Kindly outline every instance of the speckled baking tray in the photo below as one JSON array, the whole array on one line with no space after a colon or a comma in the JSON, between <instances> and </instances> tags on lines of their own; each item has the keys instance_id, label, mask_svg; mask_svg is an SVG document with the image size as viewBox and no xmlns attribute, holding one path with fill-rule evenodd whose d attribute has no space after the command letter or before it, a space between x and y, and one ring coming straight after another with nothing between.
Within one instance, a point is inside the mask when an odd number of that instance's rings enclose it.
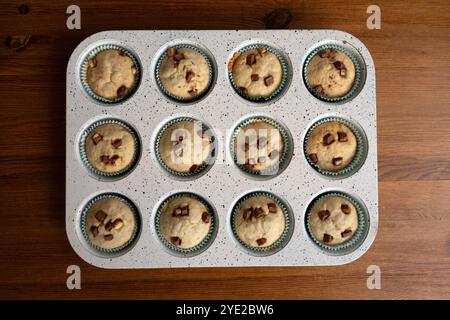
<instances>
[{"instance_id":1,"label":"speckled baking tray","mask_svg":"<svg viewBox=\"0 0 450 320\"><path fill-rule=\"evenodd\" d=\"M219 30L215 31L108 31L95 34L84 40L74 51L70 58L67 69L66 105L66 229L69 241L78 255L90 264L104 268L228 267L235 266L320 266L345 264L354 261L366 252L374 241L378 225L378 196L375 73L373 61L367 49L358 39L347 33L333 30L267 30L261 31L239 30ZM264 114L281 121L289 129L293 139L294 151L288 167L279 175L270 179L254 179L242 173L229 159L228 143L231 129L238 121L252 114ZM218 133L219 145L216 162L205 175L193 180L175 179L163 170L156 160L153 151L154 134L165 120L178 115L188 115L204 120ZM209 201L218 213L218 231L215 240L207 250L193 257L179 257L168 252L159 241L154 228L154 214L162 199L177 191L190 191L199 194ZM282 197L293 210L294 226L292 237L285 247L273 255L265 256L250 255L235 240L230 229L230 212L235 201L244 194L256 190L266 190ZM368 210L369 226L365 239L357 249L347 254L332 255L322 250L309 238L304 221L306 208L317 195L330 190L343 191L358 198ZM303 152L303 140L309 126L316 120L330 115L343 117L357 123L364 130L368 143L367 157L361 168L351 176L339 179L323 177L308 164ZM283 51L291 61L292 81L282 96L273 103L257 105L243 100L231 87L227 72L227 62L234 51L256 40L269 43ZM106 117L122 119L135 128L142 142L142 153L135 169L120 180L101 180L88 173L78 154L78 140L83 129L94 121ZM179 40L195 42L208 49L215 60L217 71L214 87L205 98L195 104L176 104L163 95L156 85L153 73L158 53ZM141 216L141 230L135 245L120 256L105 257L92 250L84 240L79 227L80 212L89 199L102 192L115 192L125 195L135 204ZM314 97L305 86L302 75L303 63L310 52L322 43L335 43L348 46L360 54L365 63L365 82L359 94L345 103L334 104L321 101ZM141 64L141 82L137 90L129 99L117 104L99 103L87 95L80 82L80 65L87 52L99 44L118 44L132 50Z\"/></svg>"}]
</instances>

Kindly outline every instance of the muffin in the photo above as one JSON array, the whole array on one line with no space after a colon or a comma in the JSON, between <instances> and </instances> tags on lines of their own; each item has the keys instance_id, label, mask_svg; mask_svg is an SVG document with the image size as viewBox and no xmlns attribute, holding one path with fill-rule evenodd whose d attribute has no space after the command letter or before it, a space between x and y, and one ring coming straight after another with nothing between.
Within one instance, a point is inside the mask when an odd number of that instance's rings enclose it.
<instances>
[{"instance_id":1,"label":"muffin","mask_svg":"<svg viewBox=\"0 0 450 320\"><path fill-rule=\"evenodd\" d=\"M157 147L157 152L160 159L169 170L178 173L197 173L202 170L209 161L214 147L213 142L213 138L206 129L197 122L192 120L180 120L171 124L161 132Z\"/></svg>"},{"instance_id":2,"label":"muffin","mask_svg":"<svg viewBox=\"0 0 450 320\"><path fill-rule=\"evenodd\" d=\"M189 195L184 195L179 197L174 197L168 200L159 210L160 214L159 223L159 230L163 237L170 243L178 248L187 249L197 246L206 238L210 231L212 220L212 214L205 204L196 198Z\"/></svg>"},{"instance_id":3,"label":"muffin","mask_svg":"<svg viewBox=\"0 0 450 320\"><path fill-rule=\"evenodd\" d=\"M279 164L281 155L284 153L284 140L279 129L265 120L255 120L238 128L238 132L234 139L234 146L235 160L238 164L243 166L248 172L260 172L274 167L274 166Z\"/></svg>"},{"instance_id":4,"label":"muffin","mask_svg":"<svg viewBox=\"0 0 450 320\"><path fill-rule=\"evenodd\" d=\"M262 195L256 195L248 198L240 203L234 214L234 219L235 231L240 240L246 245L250 247L268 247L275 243L282 236L285 229L285 217L283 211L277 203L270 197Z\"/></svg>"},{"instance_id":5,"label":"muffin","mask_svg":"<svg viewBox=\"0 0 450 320\"><path fill-rule=\"evenodd\" d=\"M94 202L87 212L85 220L86 230L89 240L92 245L104 249L117 249L127 244L135 235L137 227L137 223L135 215L131 208L125 203L114 197L107 197Z\"/></svg>"},{"instance_id":6,"label":"muffin","mask_svg":"<svg viewBox=\"0 0 450 320\"><path fill-rule=\"evenodd\" d=\"M136 157L137 149L135 138L130 131L130 130L123 126L116 123L107 123L95 127L88 135L85 140L85 152L88 160L92 167L101 172L106 173L113 173L122 171L132 164Z\"/></svg>"},{"instance_id":7,"label":"muffin","mask_svg":"<svg viewBox=\"0 0 450 320\"><path fill-rule=\"evenodd\" d=\"M159 67L158 74L159 80L165 91L170 95L181 100L192 99L202 94L208 89L211 79L211 69L209 64L204 55L195 49L189 48L174 48L170 47L167 51Z\"/></svg>"},{"instance_id":8,"label":"muffin","mask_svg":"<svg viewBox=\"0 0 450 320\"><path fill-rule=\"evenodd\" d=\"M354 233L358 228L358 214L354 205L348 200L340 196L330 196L322 199L314 205L310 212L309 219L310 230L315 238L322 243L329 245L338 245L351 239Z\"/></svg>"},{"instance_id":9,"label":"muffin","mask_svg":"<svg viewBox=\"0 0 450 320\"><path fill-rule=\"evenodd\" d=\"M320 96L335 98L344 96L349 93L353 86L355 81L355 65L348 55L337 49L328 48L318 52L309 62L306 69L308 85Z\"/></svg>"},{"instance_id":10,"label":"muffin","mask_svg":"<svg viewBox=\"0 0 450 320\"><path fill-rule=\"evenodd\" d=\"M271 96L278 88L282 82L283 78L283 68L277 56L265 48L261 47L261 48L250 49L244 52L235 54L229 65L232 73L232 77L235 87L244 95L251 98L257 98L262 97L266 98Z\"/></svg>"},{"instance_id":11,"label":"muffin","mask_svg":"<svg viewBox=\"0 0 450 320\"><path fill-rule=\"evenodd\" d=\"M88 60L87 72L86 75L86 81L92 91L97 95L108 100L114 100L126 96L133 87L136 79L138 70L133 61L128 54L123 51L116 49L107 49L99 52L93 57Z\"/></svg>"},{"instance_id":12,"label":"muffin","mask_svg":"<svg viewBox=\"0 0 450 320\"><path fill-rule=\"evenodd\" d=\"M314 128L307 139L306 146L306 152L309 158L310 162L319 167L320 169L330 171L338 171L344 168L350 164L354 158L357 150L357 140L354 133L349 127L342 123L337 121L329 121L321 124Z\"/></svg>"}]
</instances>

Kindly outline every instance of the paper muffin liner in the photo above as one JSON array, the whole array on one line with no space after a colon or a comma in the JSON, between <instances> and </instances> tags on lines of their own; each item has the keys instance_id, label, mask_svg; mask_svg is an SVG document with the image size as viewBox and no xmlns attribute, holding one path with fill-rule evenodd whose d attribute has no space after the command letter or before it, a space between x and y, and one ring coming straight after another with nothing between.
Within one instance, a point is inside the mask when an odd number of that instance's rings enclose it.
<instances>
[{"instance_id":1,"label":"paper muffin liner","mask_svg":"<svg viewBox=\"0 0 450 320\"><path fill-rule=\"evenodd\" d=\"M236 166L246 174L256 177L272 177L277 175L284 171L284 170L289 164L293 149L293 143L291 135L287 127L275 120L267 116L259 115L248 117L242 121L233 129L229 147L231 156ZM235 151L235 142L240 128L241 128L251 123L262 121L267 123L278 129L281 135L283 143L283 153L280 155L278 164L263 170L250 170L243 164L239 164L237 161L237 155Z\"/></svg>"},{"instance_id":2,"label":"paper muffin liner","mask_svg":"<svg viewBox=\"0 0 450 320\"><path fill-rule=\"evenodd\" d=\"M165 248L167 248L169 252L175 255L183 257L191 257L199 254L203 252L211 245L215 238L217 233L218 225L218 219L215 210L209 202L199 195L195 193L185 191L187 192L179 192L171 195L164 200L158 207L155 216L154 221L155 231L158 238ZM161 210L168 202L172 200L181 197L189 197L201 202L207 209L207 211L211 219L211 222L209 232L201 242L195 246L190 248L181 248L176 246L166 239L162 233L160 229L160 224Z\"/></svg>"},{"instance_id":3,"label":"paper muffin liner","mask_svg":"<svg viewBox=\"0 0 450 320\"><path fill-rule=\"evenodd\" d=\"M84 89L89 96L95 100L105 104L116 104L124 101L131 97L136 91L140 83L141 79L141 67L140 63L135 54L125 47L120 45L112 44L103 44L105 45L100 45L89 51L83 59L81 63L80 70L80 78L81 84ZM135 67L137 71L134 80L133 84L127 91L126 95L112 99L108 99L101 96L95 93L90 87L87 81L87 72L89 64L89 60L94 57L99 53L106 50L117 50L123 52L132 60Z\"/></svg>"},{"instance_id":4,"label":"paper muffin liner","mask_svg":"<svg viewBox=\"0 0 450 320\"><path fill-rule=\"evenodd\" d=\"M118 179L124 176L133 170L137 164L141 151L141 144L137 132L130 125L123 121L118 119L113 118L109 118L96 121L87 127L82 133L79 140L78 148L81 161L87 170L92 174L98 178L103 179ZM128 130L134 139L135 148L135 152L132 161L124 168L118 171L112 172L107 172L101 171L95 168L90 162L87 155L86 148L86 140L91 132L101 125L105 125L107 124L116 124Z\"/></svg>"},{"instance_id":5,"label":"paper muffin liner","mask_svg":"<svg viewBox=\"0 0 450 320\"><path fill-rule=\"evenodd\" d=\"M310 93L315 97L325 102L334 103L338 103L347 101L355 97L361 90L364 84L364 75L365 65L362 59L354 52L350 49L345 46L333 43L322 45L314 49L307 57L304 63L303 68L303 78L305 85ZM349 92L342 96L338 97L329 97L320 94L316 92L313 87L309 84L307 68L309 63L315 55L316 55L321 51L327 49L334 49L342 52L346 54L352 61L355 67L355 79L352 87Z\"/></svg>"},{"instance_id":6,"label":"paper muffin liner","mask_svg":"<svg viewBox=\"0 0 450 320\"><path fill-rule=\"evenodd\" d=\"M156 63L154 73L155 80L158 87L165 97L172 101L176 103L180 103L185 104L192 103L198 101L202 99L209 93L212 88L213 82L215 78L215 74L214 61L213 57L205 50L198 46L191 44L179 43L167 47L164 51L159 57ZM161 65L163 61L167 55L167 49L170 48L178 49L183 48L193 49L204 57L208 65L209 69L209 81L206 87L202 92L197 95L190 98L184 98L176 96L169 92L164 86L161 82L159 73Z\"/></svg>"},{"instance_id":7,"label":"paper muffin liner","mask_svg":"<svg viewBox=\"0 0 450 320\"><path fill-rule=\"evenodd\" d=\"M236 240L244 250L253 255L258 256L268 256L274 254L284 248L290 240L293 233L294 223L293 215L289 206L284 200L272 193L267 191L253 191L242 196L234 205L231 211L230 222L232 234ZM253 197L257 197L258 196L263 196L272 199L280 207L283 212L285 220L285 228L279 239L275 241L272 245L265 247L254 247L247 244L241 240L237 232L235 222L235 215L243 202Z\"/></svg>"},{"instance_id":8,"label":"paper muffin liner","mask_svg":"<svg viewBox=\"0 0 450 320\"><path fill-rule=\"evenodd\" d=\"M200 120L192 117L185 116L181 116L172 119L165 123L157 133L154 145L154 153L157 160L160 164L167 172L176 177L183 178L193 178L198 177L202 175L208 171L212 166L215 160L216 155L217 143L215 135L211 135L210 140L212 147L209 157L193 172L179 172L172 169L165 163L161 157L160 149L159 149L161 137L162 137L163 133L173 125L179 122L189 121L190 122L198 122L202 124L202 130L212 132L208 126Z\"/></svg>"},{"instance_id":9,"label":"paper muffin liner","mask_svg":"<svg viewBox=\"0 0 450 320\"><path fill-rule=\"evenodd\" d=\"M364 130L349 120L336 116L329 116L321 119L315 122L308 130L304 139L303 148L304 154L309 165L319 173L330 178L343 178L348 177L357 172L363 165L367 156L368 149L368 145ZM357 144L354 158L348 165L340 170L336 171L325 170L312 162L307 151L307 144L311 134L314 129L323 124L329 122L338 122L343 124L349 128L353 133L355 135Z\"/></svg>"},{"instance_id":10,"label":"paper muffin liner","mask_svg":"<svg viewBox=\"0 0 450 320\"><path fill-rule=\"evenodd\" d=\"M139 235L141 227L141 220L139 212L135 204L125 196L118 193L110 192L106 192L108 193L103 193L96 196L91 199L86 203L81 211L79 225L81 233L84 239L91 249L102 255L109 257L112 257L120 255L124 253L134 245ZM127 205L131 210L134 215L135 219L135 228L131 237L127 242L122 245L122 246L110 249L106 249L98 246L94 244L90 241L87 227L86 222L87 214L91 207L98 201L105 199L109 199L112 198L116 199Z\"/></svg>"},{"instance_id":11,"label":"paper muffin liner","mask_svg":"<svg viewBox=\"0 0 450 320\"><path fill-rule=\"evenodd\" d=\"M307 209L305 217L305 223L308 234L312 241L321 249L327 253L335 255L343 255L348 254L357 249L364 241L367 235L369 227L369 216L366 208L362 202L354 197L344 192L336 191L328 191L317 196L310 204ZM356 209L358 217L358 227L350 239L340 244L332 245L327 245L315 237L312 231L310 223L310 217L312 209L319 201L332 196L342 197L352 203Z\"/></svg>"},{"instance_id":12,"label":"paper muffin liner","mask_svg":"<svg viewBox=\"0 0 450 320\"><path fill-rule=\"evenodd\" d=\"M259 49L263 48L272 53L277 57L282 67L282 72L283 74L281 82L277 89L269 96L266 97L262 96L255 96L255 97L244 94L239 88L234 81L233 76L232 70L228 70L228 77L231 84L236 93L241 97L251 102L258 103L265 103L272 102L281 97L286 91L289 86L291 79L292 74L292 70L291 65L287 56L281 51L267 44L263 43L254 43L245 46L237 50L236 53L242 54L250 50L255 49ZM236 58L232 57L228 63Z\"/></svg>"}]
</instances>

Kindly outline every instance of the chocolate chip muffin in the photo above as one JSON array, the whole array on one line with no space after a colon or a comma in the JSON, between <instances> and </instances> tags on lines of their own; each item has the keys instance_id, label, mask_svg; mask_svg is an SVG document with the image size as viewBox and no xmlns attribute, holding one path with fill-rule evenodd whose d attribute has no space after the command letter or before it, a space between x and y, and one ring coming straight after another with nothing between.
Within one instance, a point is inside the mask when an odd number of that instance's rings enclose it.
<instances>
[{"instance_id":1,"label":"chocolate chip muffin","mask_svg":"<svg viewBox=\"0 0 450 320\"><path fill-rule=\"evenodd\" d=\"M235 160L239 165L243 165L247 170L256 172L272 168L279 164L280 158L284 151L284 142L280 130L271 124L263 120L257 120L240 127L234 140L234 144Z\"/></svg>"},{"instance_id":2,"label":"chocolate chip muffin","mask_svg":"<svg viewBox=\"0 0 450 320\"><path fill-rule=\"evenodd\" d=\"M355 66L352 60L344 52L334 49L325 49L318 52L309 62L307 66L307 79L309 86L315 90L318 95L332 98L341 97L347 94L352 89L355 79Z\"/></svg>"},{"instance_id":3,"label":"chocolate chip muffin","mask_svg":"<svg viewBox=\"0 0 450 320\"><path fill-rule=\"evenodd\" d=\"M343 197L337 196L330 196L324 198L314 205L310 212L309 219L310 228L315 238L322 243L329 245L335 245L340 244L351 239L358 226L358 216L357 211L353 204Z\"/></svg>"},{"instance_id":4,"label":"chocolate chip muffin","mask_svg":"<svg viewBox=\"0 0 450 320\"><path fill-rule=\"evenodd\" d=\"M137 150L134 137L133 136L128 129L121 125L112 123L100 125L90 132L85 141L85 149L88 161L94 168L102 172L112 173L121 171L131 164L135 157Z\"/></svg>"},{"instance_id":5,"label":"chocolate chip muffin","mask_svg":"<svg viewBox=\"0 0 450 320\"><path fill-rule=\"evenodd\" d=\"M347 166L351 163L355 156L357 148L357 143L356 138L351 129L341 122L335 121L330 121L319 125L312 130L307 140L306 151L310 161L321 169L329 171L339 171Z\"/></svg>"},{"instance_id":6,"label":"chocolate chip muffin","mask_svg":"<svg viewBox=\"0 0 450 320\"><path fill-rule=\"evenodd\" d=\"M137 224L135 216L131 208L123 202L115 198L111 197L96 201L91 207L86 214L86 230L90 242L97 247L105 249L111 249L118 248L126 244L134 235Z\"/></svg>"},{"instance_id":7,"label":"chocolate chip muffin","mask_svg":"<svg viewBox=\"0 0 450 320\"><path fill-rule=\"evenodd\" d=\"M183 120L174 123L164 130L160 137L158 148L158 152L161 159L168 168L178 173L194 173L201 169L203 165L208 163L213 149L213 135L196 121Z\"/></svg>"},{"instance_id":8,"label":"chocolate chip muffin","mask_svg":"<svg viewBox=\"0 0 450 320\"><path fill-rule=\"evenodd\" d=\"M192 99L202 94L207 90L211 80L211 72L209 64L203 54L192 48L169 48L159 68L159 78L162 85L167 92L176 98L183 99Z\"/></svg>"},{"instance_id":9,"label":"chocolate chip muffin","mask_svg":"<svg viewBox=\"0 0 450 320\"><path fill-rule=\"evenodd\" d=\"M255 195L241 202L235 212L234 217L235 231L241 241L251 247L266 247L270 246L278 240L283 234L285 227L285 217L283 211L275 201L269 197L261 195Z\"/></svg>"},{"instance_id":10,"label":"chocolate chip muffin","mask_svg":"<svg viewBox=\"0 0 450 320\"><path fill-rule=\"evenodd\" d=\"M248 50L242 53L236 53L229 64L229 69L232 73L233 80L236 87L245 95L253 98L268 97L278 89L282 81L283 75L283 69L279 60L275 54L262 47L261 48Z\"/></svg>"},{"instance_id":11,"label":"chocolate chip muffin","mask_svg":"<svg viewBox=\"0 0 450 320\"><path fill-rule=\"evenodd\" d=\"M206 206L200 201L188 195L184 196L173 198L166 202L160 210L160 218L159 227L161 233L167 241L180 248L186 249L194 247L200 244L209 233L211 226L211 214Z\"/></svg>"},{"instance_id":12,"label":"chocolate chip muffin","mask_svg":"<svg viewBox=\"0 0 450 320\"><path fill-rule=\"evenodd\" d=\"M93 92L99 96L109 100L113 100L127 95L130 89L133 87L138 70L133 61L124 51L110 49L101 51L94 57L89 59L87 70L86 81Z\"/></svg>"}]
</instances>

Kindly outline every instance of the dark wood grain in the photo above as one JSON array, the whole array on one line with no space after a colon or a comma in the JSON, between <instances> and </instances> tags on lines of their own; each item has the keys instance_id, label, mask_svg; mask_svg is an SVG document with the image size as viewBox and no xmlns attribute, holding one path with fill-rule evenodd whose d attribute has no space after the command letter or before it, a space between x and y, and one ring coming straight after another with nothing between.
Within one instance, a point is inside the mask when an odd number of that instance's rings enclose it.
<instances>
[{"instance_id":1,"label":"dark wood grain","mask_svg":"<svg viewBox=\"0 0 450 320\"><path fill-rule=\"evenodd\" d=\"M76 2L82 9L82 30L70 31L65 28L66 8L72 1L24 1L29 7L28 14L20 14L18 1L4 1L0 10L0 86L1 106L0 129L2 133L0 164L1 201L0 246L0 298L187 298L250 298L318 299L333 298L450 298L450 122L450 3L446 1L376 1L382 11L382 30L366 29L366 8L372 2L362 1L181 1L153 1L143 0L128 2L110 0L99 2L80 0ZM303 268L222 268L135 270L103 270L87 265L73 252L66 238L64 222L65 98L65 81L66 63L75 46L88 35L105 29L260 29L267 28L339 29L352 33L366 44L375 60L377 83L380 219L379 235L370 251L357 261L341 267ZM82 290L69 291L66 287L66 267L72 264L80 265L82 272ZM366 286L366 267L373 264L380 266L382 273L382 290L368 290ZM19 50L11 49L8 40L10 36L32 36L27 45Z\"/></svg>"}]
</instances>

